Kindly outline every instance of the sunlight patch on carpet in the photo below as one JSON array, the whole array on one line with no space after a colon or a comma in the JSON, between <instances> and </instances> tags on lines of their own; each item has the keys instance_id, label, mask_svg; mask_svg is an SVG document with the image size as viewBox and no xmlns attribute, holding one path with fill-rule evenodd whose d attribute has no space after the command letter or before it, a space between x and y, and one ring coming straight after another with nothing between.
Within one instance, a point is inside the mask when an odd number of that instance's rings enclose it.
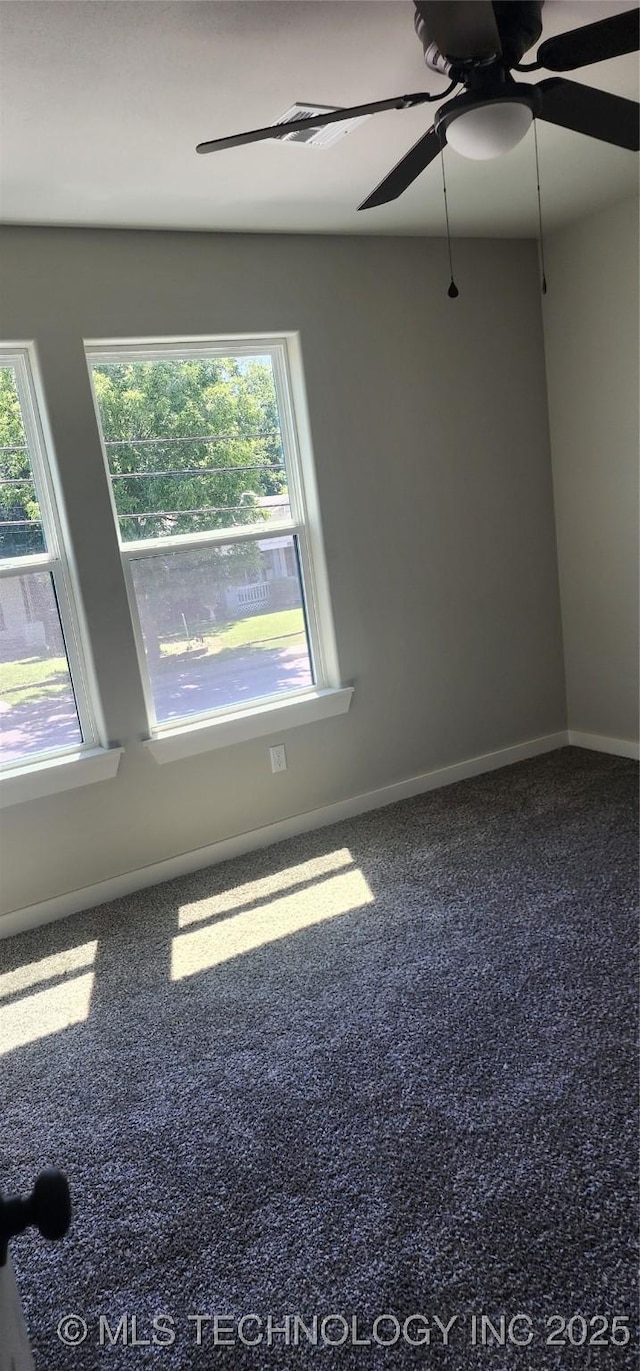
<instances>
[{"instance_id":1,"label":"sunlight patch on carpet","mask_svg":"<svg viewBox=\"0 0 640 1371\"><path fill-rule=\"evenodd\" d=\"M90 941L35 961L26 963L9 972L0 974L0 998L4 998L28 989L41 982L54 980L92 965L95 961L98 945L97 941Z\"/></svg>"},{"instance_id":2,"label":"sunlight patch on carpet","mask_svg":"<svg viewBox=\"0 0 640 1371\"><path fill-rule=\"evenodd\" d=\"M309 861L296 864L274 872L265 877L241 884L193 903L182 905L179 911L179 927L184 928L194 922L202 921L217 915L225 915L244 906L252 905L269 897L316 880L329 873L354 866L352 855L347 847L319 856Z\"/></svg>"},{"instance_id":3,"label":"sunlight patch on carpet","mask_svg":"<svg viewBox=\"0 0 640 1371\"><path fill-rule=\"evenodd\" d=\"M363 875L351 862L351 856L347 853L350 869L334 875L322 873L318 879L320 862L312 861L291 869L297 873L295 884L305 883L304 888L279 896L210 925L177 935L172 941L171 978L175 981L213 967L245 953L287 937L291 934L373 903L374 897ZM256 882L246 888L256 898L256 888L263 882ZM329 854L333 857L344 854Z\"/></svg>"},{"instance_id":4,"label":"sunlight patch on carpet","mask_svg":"<svg viewBox=\"0 0 640 1371\"><path fill-rule=\"evenodd\" d=\"M77 974L95 963L98 943L95 939L32 962L27 962L9 972L0 974L0 1000L10 999L9 1003L0 1004L0 1056L39 1039L59 1032L88 1018L94 977L93 970L83 975ZM33 992L32 987L48 981L57 983Z\"/></svg>"},{"instance_id":5,"label":"sunlight patch on carpet","mask_svg":"<svg viewBox=\"0 0 640 1371\"><path fill-rule=\"evenodd\" d=\"M93 971L84 975L72 977L55 986L25 996L0 1008L0 1055L47 1036L58 1033L87 1019L89 1013L94 976Z\"/></svg>"}]
</instances>

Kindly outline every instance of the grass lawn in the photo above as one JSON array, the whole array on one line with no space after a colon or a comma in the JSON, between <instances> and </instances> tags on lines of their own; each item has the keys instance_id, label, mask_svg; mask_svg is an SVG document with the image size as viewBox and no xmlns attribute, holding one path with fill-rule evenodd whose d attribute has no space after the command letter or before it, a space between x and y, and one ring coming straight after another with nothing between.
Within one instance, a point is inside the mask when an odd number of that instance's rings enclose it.
<instances>
[{"instance_id":1,"label":"grass lawn","mask_svg":"<svg viewBox=\"0 0 640 1371\"><path fill-rule=\"evenodd\" d=\"M45 695L57 694L70 685L66 659L62 657L52 657L46 658L32 657L0 664L0 696L7 695L7 704L16 705L29 701L40 699Z\"/></svg>"},{"instance_id":2,"label":"grass lawn","mask_svg":"<svg viewBox=\"0 0 640 1371\"><path fill-rule=\"evenodd\" d=\"M162 644L162 656L167 658L188 651L190 645L200 648L200 657L213 655L251 645L263 649L270 649L302 645L305 641L304 615L301 608L267 613L244 617L220 630L206 633L201 638L188 640L184 638ZM202 653L203 646L207 651Z\"/></svg>"},{"instance_id":3,"label":"grass lawn","mask_svg":"<svg viewBox=\"0 0 640 1371\"><path fill-rule=\"evenodd\" d=\"M244 617L217 632L213 631L204 635L202 641L185 638L162 644L162 658L167 661L172 657L185 653L192 647L199 648L199 658L237 650L251 645L258 649L278 649L290 646L300 646L305 644L304 614L301 608ZM53 697L69 687L70 682L66 659L62 657L31 657L0 664L0 697L6 696L6 702L12 706Z\"/></svg>"}]
</instances>

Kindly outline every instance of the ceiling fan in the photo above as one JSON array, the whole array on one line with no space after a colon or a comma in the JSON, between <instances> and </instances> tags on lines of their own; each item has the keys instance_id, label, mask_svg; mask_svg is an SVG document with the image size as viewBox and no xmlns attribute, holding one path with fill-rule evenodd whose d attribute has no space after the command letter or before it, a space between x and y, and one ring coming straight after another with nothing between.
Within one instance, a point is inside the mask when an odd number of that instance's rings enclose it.
<instances>
[{"instance_id":1,"label":"ceiling fan","mask_svg":"<svg viewBox=\"0 0 640 1371\"><path fill-rule=\"evenodd\" d=\"M640 104L555 75L534 85L514 80L512 71L568 71L640 49L640 9L630 10L543 41L533 62L525 65L520 60L541 36L543 0L415 0L415 27L423 47L427 66L450 79L450 85L440 94L414 93L343 109L335 109L239 134L200 143L195 151L204 154L350 120L392 109L402 109L444 100L460 85L465 90L438 108L433 124L358 208L367 209L397 199L448 144L464 156L481 159L499 156L518 145L535 117L636 152L640 147Z\"/></svg>"}]
</instances>

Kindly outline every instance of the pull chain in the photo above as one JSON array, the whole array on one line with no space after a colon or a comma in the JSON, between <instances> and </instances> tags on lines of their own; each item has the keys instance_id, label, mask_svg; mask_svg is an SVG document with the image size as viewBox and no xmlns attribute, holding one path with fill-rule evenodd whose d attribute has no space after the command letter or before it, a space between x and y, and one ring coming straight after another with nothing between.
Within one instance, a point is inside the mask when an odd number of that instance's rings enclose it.
<instances>
[{"instance_id":1,"label":"pull chain","mask_svg":"<svg viewBox=\"0 0 640 1371\"><path fill-rule=\"evenodd\" d=\"M537 124L535 118L533 122L534 130L534 138L536 169L538 212L539 226L539 251L541 271L541 282L542 294L546 296L547 290L547 286L545 270L543 234L542 224L541 203L538 146L537 133Z\"/></svg>"},{"instance_id":2,"label":"pull chain","mask_svg":"<svg viewBox=\"0 0 640 1371\"><path fill-rule=\"evenodd\" d=\"M443 185L444 201L446 224L448 255L450 271L450 284L447 293L450 298L457 298L459 295L459 291L454 281L450 230L445 172L444 163L444 149L441 150L441 165Z\"/></svg>"}]
</instances>

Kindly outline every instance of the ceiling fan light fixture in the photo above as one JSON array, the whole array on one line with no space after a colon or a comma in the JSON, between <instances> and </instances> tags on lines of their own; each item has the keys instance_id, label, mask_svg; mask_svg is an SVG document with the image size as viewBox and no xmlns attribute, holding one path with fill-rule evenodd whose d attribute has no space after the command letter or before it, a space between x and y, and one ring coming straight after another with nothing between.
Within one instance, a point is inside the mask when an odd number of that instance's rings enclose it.
<instances>
[{"instance_id":1,"label":"ceiling fan light fixture","mask_svg":"<svg viewBox=\"0 0 640 1371\"><path fill-rule=\"evenodd\" d=\"M501 156L517 146L526 135L540 107L540 99L536 86L511 83L507 89L480 94L466 92L450 101L439 110L434 121L434 125L440 138L462 156L475 160L485 160Z\"/></svg>"},{"instance_id":2,"label":"ceiling fan light fixture","mask_svg":"<svg viewBox=\"0 0 640 1371\"><path fill-rule=\"evenodd\" d=\"M533 113L529 105L517 101L501 100L460 114L450 122L446 130L447 142L457 152L466 158L482 160L498 157L512 150L526 135L532 123Z\"/></svg>"}]
</instances>

